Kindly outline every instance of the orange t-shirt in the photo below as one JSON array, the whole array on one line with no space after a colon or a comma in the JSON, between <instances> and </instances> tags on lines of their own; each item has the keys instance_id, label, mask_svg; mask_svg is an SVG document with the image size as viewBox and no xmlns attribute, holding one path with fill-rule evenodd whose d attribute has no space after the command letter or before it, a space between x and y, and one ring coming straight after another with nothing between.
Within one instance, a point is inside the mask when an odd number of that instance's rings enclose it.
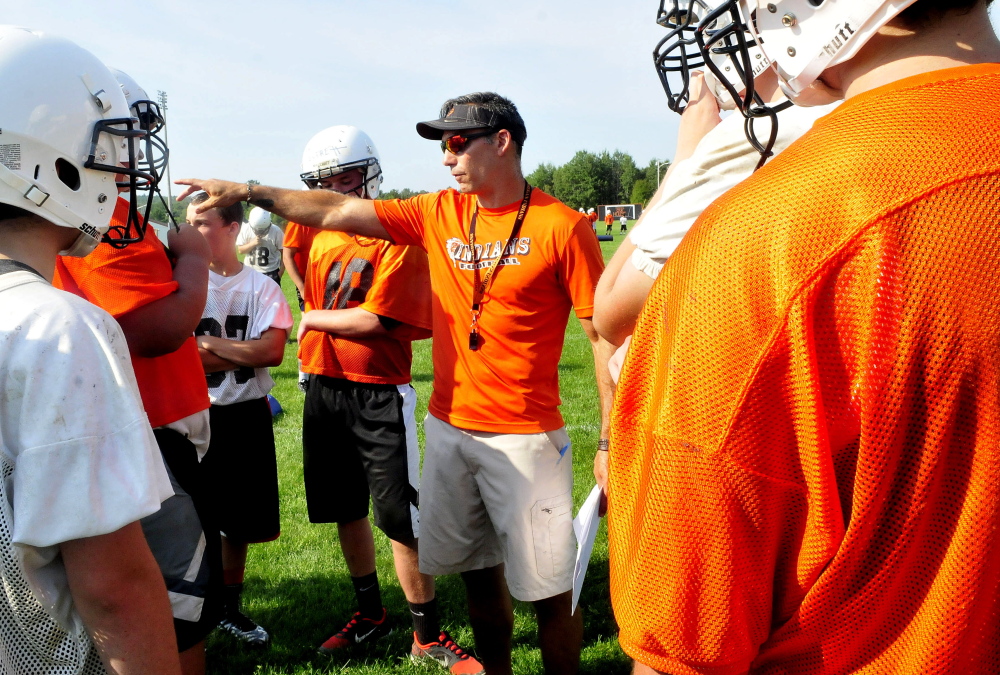
<instances>
[{"instance_id":1,"label":"orange t-shirt","mask_svg":"<svg viewBox=\"0 0 1000 675\"><path fill-rule=\"evenodd\" d=\"M595 212L588 213L588 219L591 224L595 223L597 221L598 217L595 210Z\"/></svg>"},{"instance_id":2,"label":"orange t-shirt","mask_svg":"<svg viewBox=\"0 0 1000 675\"><path fill-rule=\"evenodd\" d=\"M58 256L52 285L77 295L102 308L116 318L173 293L178 287L163 245L150 229L142 241L118 250L103 242L86 258ZM176 352L151 358L130 354L144 408L152 427L161 427L209 408L207 385L193 334ZM128 202L119 198L112 223L123 225L127 218Z\"/></svg>"},{"instance_id":3,"label":"orange t-shirt","mask_svg":"<svg viewBox=\"0 0 1000 675\"><path fill-rule=\"evenodd\" d=\"M345 379L358 383L403 384L410 382L412 357L411 341L431 337L431 294L426 253L417 247L393 245L387 241L354 236L332 231L320 231L312 241L304 298L306 310L361 308L372 313L402 322L386 336L363 338L338 337L319 331L307 331L300 344L299 355L304 372Z\"/></svg>"},{"instance_id":4,"label":"orange t-shirt","mask_svg":"<svg viewBox=\"0 0 1000 675\"><path fill-rule=\"evenodd\" d=\"M641 313L617 390L611 444L609 529L612 597L623 649L639 661L674 675L835 675L986 675L1000 672L1000 362L1000 66L992 64L939 71L903 80L851 98L766 166L707 208L664 267Z\"/></svg>"},{"instance_id":5,"label":"orange t-shirt","mask_svg":"<svg viewBox=\"0 0 1000 675\"><path fill-rule=\"evenodd\" d=\"M406 199L375 201L377 215L395 243L419 245L428 252L433 299L433 330L434 389L429 404L429 413L459 428L498 433L534 433L556 429L564 425L559 410L558 365L571 306L582 319L592 317L594 290L603 267L601 251L586 218L536 188L532 191L530 205L517 241L507 243L521 200L497 209L479 208L476 237L482 276L496 257L505 254L484 299L479 325L480 347L476 352L468 348L474 278L468 228L477 205L477 198L451 189Z\"/></svg>"},{"instance_id":6,"label":"orange t-shirt","mask_svg":"<svg viewBox=\"0 0 1000 675\"><path fill-rule=\"evenodd\" d=\"M604 221L607 225L611 225L612 224L614 219L612 214L610 210L607 210L605 216Z\"/></svg>"},{"instance_id":7,"label":"orange t-shirt","mask_svg":"<svg viewBox=\"0 0 1000 675\"><path fill-rule=\"evenodd\" d=\"M282 244L284 248L296 248L297 252L293 255L293 259L300 274L305 277L311 244L315 237L321 230L304 226L293 222L288 222L286 225Z\"/></svg>"}]
</instances>

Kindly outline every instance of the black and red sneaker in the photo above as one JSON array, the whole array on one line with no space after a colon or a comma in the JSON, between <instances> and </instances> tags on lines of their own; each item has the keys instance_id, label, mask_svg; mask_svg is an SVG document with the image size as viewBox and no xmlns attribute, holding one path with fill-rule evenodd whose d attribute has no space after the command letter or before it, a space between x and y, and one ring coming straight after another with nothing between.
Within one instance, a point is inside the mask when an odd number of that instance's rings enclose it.
<instances>
[{"instance_id":1,"label":"black and red sneaker","mask_svg":"<svg viewBox=\"0 0 1000 675\"><path fill-rule=\"evenodd\" d=\"M387 611L383 607L381 616L379 620L363 617L360 612L356 612L348 623L338 632L325 641L318 649L319 653L325 655L331 655L345 648L371 642L390 634L392 630L387 621Z\"/></svg>"},{"instance_id":2,"label":"black and red sneaker","mask_svg":"<svg viewBox=\"0 0 1000 675\"><path fill-rule=\"evenodd\" d=\"M420 643L417 635L415 632L410 658L414 661L424 661L433 660L454 675L481 675L485 673L483 666L474 658L456 645L446 632L441 632L438 641L425 644Z\"/></svg>"}]
</instances>

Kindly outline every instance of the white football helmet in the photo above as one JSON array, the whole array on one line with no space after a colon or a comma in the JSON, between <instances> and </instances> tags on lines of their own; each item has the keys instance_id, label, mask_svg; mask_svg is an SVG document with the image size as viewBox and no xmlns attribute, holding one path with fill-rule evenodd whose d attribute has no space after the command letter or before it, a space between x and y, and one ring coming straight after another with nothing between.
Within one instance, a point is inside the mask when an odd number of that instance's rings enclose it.
<instances>
[{"instance_id":1,"label":"white football helmet","mask_svg":"<svg viewBox=\"0 0 1000 675\"><path fill-rule=\"evenodd\" d=\"M338 125L326 129L316 134L307 144L303 154L301 178L310 189L318 188L320 179L336 175L352 169L363 169L365 174L363 185L359 188L358 197L376 199L383 179L378 152L374 144L368 135L356 127L347 125Z\"/></svg>"},{"instance_id":2,"label":"white football helmet","mask_svg":"<svg viewBox=\"0 0 1000 675\"><path fill-rule=\"evenodd\" d=\"M76 241L63 255L82 256L92 251L107 233L119 193L115 174L127 176L133 202L138 181L153 181L153 177L137 167L138 143L146 134L131 115L118 82L108 68L89 52L67 40L12 26L0 26L0 189L0 202L39 216L56 225L80 230Z\"/></svg>"},{"instance_id":3,"label":"white football helmet","mask_svg":"<svg viewBox=\"0 0 1000 675\"><path fill-rule=\"evenodd\" d=\"M679 113L683 112L689 98L690 72L703 69L707 85L723 110L731 110L737 107L733 92L737 98L743 97L746 87L736 65L732 63L729 54L738 46L735 36L729 36L716 45L708 57L718 68L714 69L708 65L696 38L696 30L700 27L711 36L725 21L725 17L705 21L721 4L721 0L660 0L656 23L668 29L668 33L654 48L654 63L668 99L668 107ZM751 34L747 32L743 39L749 54L752 74L755 78L770 65Z\"/></svg>"},{"instance_id":4,"label":"white football helmet","mask_svg":"<svg viewBox=\"0 0 1000 675\"><path fill-rule=\"evenodd\" d=\"M145 205L140 215L136 200L132 202L128 222L123 226L113 225L104 239L117 248L142 240L154 198L164 201L158 190L158 182L164 175L169 156L165 140L160 135L165 127L165 121L158 104L150 99L144 89L130 76L122 71L111 68L119 84L133 116L139 120L139 126L148 133L139 144L140 150L138 160L139 169L153 177L154 182L137 181L137 191L145 193ZM165 202L167 217L173 222L171 210Z\"/></svg>"},{"instance_id":5,"label":"white football helmet","mask_svg":"<svg viewBox=\"0 0 1000 675\"><path fill-rule=\"evenodd\" d=\"M248 222L251 229L258 237L266 236L270 230L271 226L271 214L268 212L258 207L254 207L248 214Z\"/></svg>"},{"instance_id":6,"label":"white football helmet","mask_svg":"<svg viewBox=\"0 0 1000 675\"><path fill-rule=\"evenodd\" d=\"M765 51L776 65L780 83L785 95L800 105L818 105L832 102L829 96L810 86L826 69L851 59L878 30L912 4L916 0L775 0L769 3L762 0L739 0L745 11L755 11L756 31L765 44Z\"/></svg>"}]
</instances>

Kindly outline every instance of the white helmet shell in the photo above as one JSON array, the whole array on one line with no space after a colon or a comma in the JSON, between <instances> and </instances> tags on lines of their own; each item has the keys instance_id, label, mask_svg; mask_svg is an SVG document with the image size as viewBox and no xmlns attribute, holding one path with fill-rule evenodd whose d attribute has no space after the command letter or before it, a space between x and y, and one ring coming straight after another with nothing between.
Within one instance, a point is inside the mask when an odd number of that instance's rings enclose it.
<instances>
[{"instance_id":1,"label":"white helmet shell","mask_svg":"<svg viewBox=\"0 0 1000 675\"><path fill-rule=\"evenodd\" d=\"M368 135L356 127L347 125L331 126L316 134L307 144L303 153L301 178L310 189L316 188L320 179L336 175L352 169L363 169L365 173L364 184L364 197L376 200L383 179L378 151Z\"/></svg>"},{"instance_id":2,"label":"white helmet shell","mask_svg":"<svg viewBox=\"0 0 1000 675\"><path fill-rule=\"evenodd\" d=\"M853 58L876 32L916 0L776 0L769 2L762 0L741 0L743 11L755 10L757 31L763 43L765 52L776 65L782 89L789 98L801 105L816 105L830 102L829 97L820 95L810 87L826 69Z\"/></svg>"},{"instance_id":3,"label":"white helmet shell","mask_svg":"<svg viewBox=\"0 0 1000 675\"><path fill-rule=\"evenodd\" d=\"M267 235L271 227L271 214L268 212L258 207L254 207L248 214L248 222L250 227L254 234L260 237Z\"/></svg>"},{"instance_id":4,"label":"white helmet shell","mask_svg":"<svg viewBox=\"0 0 1000 675\"><path fill-rule=\"evenodd\" d=\"M65 255L85 255L94 249L108 229L119 193L112 168L130 160L127 139L109 132L126 129L131 115L121 88L108 68L89 52L67 40L13 26L0 26L0 121L0 202L33 213L56 225L80 230L80 235ZM88 161L106 168L85 168ZM101 126L110 122L116 128Z\"/></svg>"}]
</instances>

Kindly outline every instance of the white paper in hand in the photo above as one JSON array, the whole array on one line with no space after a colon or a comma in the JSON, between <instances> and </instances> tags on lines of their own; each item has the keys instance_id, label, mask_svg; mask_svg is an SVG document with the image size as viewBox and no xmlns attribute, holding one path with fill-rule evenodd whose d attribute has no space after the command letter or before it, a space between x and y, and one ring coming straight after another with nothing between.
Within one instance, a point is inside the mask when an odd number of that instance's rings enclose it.
<instances>
[{"instance_id":1,"label":"white paper in hand","mask_svg":"<svg viewBox=\"0 0 1000 675\"><path fill-rule=\"evenodd\" d=\"M589 563L597 533L600 521L598 514L599 509L601 492L599 487L595 486L581 507L576 517L573 521L574 532L578 543L578 548L573 579L572 594L572 607L571 612L575 613L581 593L583 583Z\"/></svg>"}]
</instances>

